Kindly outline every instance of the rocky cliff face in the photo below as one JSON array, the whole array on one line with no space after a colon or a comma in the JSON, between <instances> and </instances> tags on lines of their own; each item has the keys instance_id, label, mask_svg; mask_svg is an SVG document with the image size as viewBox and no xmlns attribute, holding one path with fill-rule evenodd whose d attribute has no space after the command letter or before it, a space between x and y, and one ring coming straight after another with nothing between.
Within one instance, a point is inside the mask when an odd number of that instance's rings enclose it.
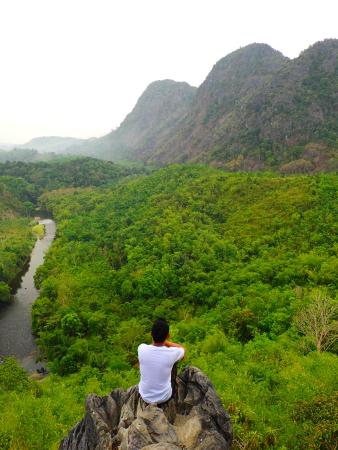
<instances>
[{"instance_id":1,"label":"rocky cliff face","mask_svg":"<svg viewBox=\"0 0 338 450\"><path fill-rule=\"evenodd\" d=\"M177 378L177 393L174 399L162 405L147 405L139 396L137 386L132 387L127 392L117 388L108 397L99 397L95 395L91 395L87 398L85 418L74 427L66 438L61 442L59 450L110 450L114 449L127 450L178 450L182 449L191 450L226 450L231 448L232 436L231 425L229 415L224 411L221 402L208 378L198 368L188 367Z\"/></svg>"}]
</instances>

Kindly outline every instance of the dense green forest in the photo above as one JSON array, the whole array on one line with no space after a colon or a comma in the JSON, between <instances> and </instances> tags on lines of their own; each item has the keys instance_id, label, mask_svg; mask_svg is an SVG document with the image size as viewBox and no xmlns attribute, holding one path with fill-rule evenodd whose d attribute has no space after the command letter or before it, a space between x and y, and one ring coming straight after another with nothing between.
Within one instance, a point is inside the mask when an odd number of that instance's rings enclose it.
<instances>
[{"instance_id":1,"label":"dense green forest","mask_svg":"<svg viewBox=\"0 0 338 450\"><path fill-rule=\"evenodd\" d=\"M188 352L187 363L200 367L210 378L232 418L235 436L234 449L335 449L337 434L337 401L336 396L337 348L333 338L338 266L336 234L337 218L337 179L336 175L294 176L285 177L272 174L232 174L202 166L172 166L148 174L126 179L108 186L67 189L44 193L40 199L42 207L52 212L58 226L57 237L43 264L36 273L36 284L42 290L33 310L33 325L38 344L48 359L52 374L38 383L32 380L9 358L0 367L0 449L57 449L58 442L82 415L85 393L106 394L116 387L127 387L138 382L136 348L141 341L149 342L149 327L154 318L165 316L170 321L172 338L186 345ZM328 311L327 334L323 339L303 324L317 318L320 311Z\"/></svg>"},{"instance_id":2,"label":"dense green forest","mask_svg":"<svg viewBox=\"0 0 338 450\"><path fill-rule=\"evenodd\" d=\"M11 286L28 260L34 241L32 230L31 220L28 216L33 212L32 195L32 189L30 185L23 180L7 176L0 176L0 304L9 302L11 298Z\"/></svg>"},{"instance_id":3,"label":"dense green forest","mask_svg":"<svg viewBox=\"0 0 338 450\"><path fill-rule=\"evenodd\" d=\"M10 161L0 164L0 176L10 176L24 179L32 188L35 200L42 192L67 187L75 187L98 186L111 182L115 182L124 177L137 173L141 173L145 171L141 166L132 166L128 167L114 164L114 163L86 157L60 157L52 161L44 162L34 162Z\"/></svg>"},{"instance_id":4,"label":"dense green forest","mask_svg":"<svg viewBox=\"0 0 338 450\"><path fill-rule=\"evenodd\" d=\"M61 188L93 186L116 182L126 176L141 172L143 168L117 166L113 163L96 160L92 158L66 158L60 158L52 162L27 163L23 162L8 162L0 164L0 302L10 302L10 287L21 272L29 257L34 241L35 236L32 232L32 221L39 195L52 189Z\"/></svg>"}]
</instances>

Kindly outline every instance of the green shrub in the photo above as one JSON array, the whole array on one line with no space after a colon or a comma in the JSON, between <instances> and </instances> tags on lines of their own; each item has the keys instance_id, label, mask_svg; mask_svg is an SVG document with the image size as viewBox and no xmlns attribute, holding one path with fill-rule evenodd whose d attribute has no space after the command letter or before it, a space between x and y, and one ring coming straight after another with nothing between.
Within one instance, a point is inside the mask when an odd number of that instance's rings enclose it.
<instances>
[{"instance_id":1,"label":"green shrub","mask_svg":"<svg viewBox=\"0 0 338 450\"><path fill-rule=\"evenodd\" d=\"M9 286L4 282L0 281L0 303L9 303L11 299L11 292Z\"/></svg>"}]
</instances>

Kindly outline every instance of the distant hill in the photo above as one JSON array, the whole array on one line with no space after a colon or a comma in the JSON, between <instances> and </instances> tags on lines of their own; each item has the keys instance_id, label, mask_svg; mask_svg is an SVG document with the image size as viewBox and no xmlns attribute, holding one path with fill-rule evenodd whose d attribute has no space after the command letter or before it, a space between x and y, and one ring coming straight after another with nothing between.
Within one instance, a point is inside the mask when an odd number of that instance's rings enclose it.
<instances>
[{"instance_id":1,"label":"distant hill","mask_svg":"<svg viewBox=\"0 0 338 450\"><path fill-rule=\"evenodd\" d=\"M87 140L70 137L47 136L41 137L34 138L28 142L24 144L16 147L28 149L33 149L37 150L42 153L47 152L61 153L70 146L74 146L79 145L85 142Z\"/></svg>"},{"instance_id":2,"label":"distant hill","mask_svg":"<svg viewBox=\"0 0 338 450\"><path fill-rule=\"evenodd\" d=\"M297 58L291 60L265 44L251 44L232 53L218 61L200 87L196 89L187 84L166 80L152 83L141 96L132 112L128 115L117 130L101 138L89 141L77 147L77 152L111 160L128 159L164 164L174 162L204 162L234 170L253 170L267 168L279 168L285 172L304 172L320 170L334 170L337 166L336 150L338 145L338 39L330 39L317 43L306 50Z\"/></svg>"},{"instance_id":3,"label":"distant hill","mask_svg":"<svg viewBox=\"0 0 338 450\"><path fill-rule=\"evenodd\" d=\"M7 151L0 150L0 162L13 161L33 161L38 160L40 155L37 150L27 149L18 148L14 148L14 149Z\"/></svg>"},{"instance_id":4,"label":"distant hill","mask_svg":"<svg viewBox=\"0 0 338 450\"><path fill-rule=\"evenodd\" d=\"M22 148L13 148L12 150L6 151L0 150L0 163L12 161L34 162L39 161L47 161L61 157L61 155L54 153L39 153L36 149Z\"/></svg>"},{"instance_id":5,"label":"distant hill","mask_svg":"<svg viewBox=\"0 0 338 450\"><path fill-rule=\"evenodd\" d=\"M16 145L14 144L12 144L0 142L0 150L1 148L0 152L3 151L5 151L13 149Z\"/></svg>"}]
</instances>

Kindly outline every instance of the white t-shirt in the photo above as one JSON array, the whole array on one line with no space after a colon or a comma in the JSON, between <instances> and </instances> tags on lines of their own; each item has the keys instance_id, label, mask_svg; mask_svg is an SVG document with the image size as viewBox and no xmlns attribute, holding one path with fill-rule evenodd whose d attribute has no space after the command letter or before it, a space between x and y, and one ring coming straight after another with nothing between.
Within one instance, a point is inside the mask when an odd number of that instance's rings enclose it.
<instances>
[{"instance_id":1,"label":"white t-shirt","mask_svg":"<svg viewBox=\"0 0 338 450\"><path fill-rule=\"evenodd\" d=\"M157 346L144 344L138 346L138 357L140 365L140 369L141 377L139 385L139 392L144 401L148 403L161 403L169 400L172 395L171 378L171 373L173 365L178 361L184 357L184 349L176 347Z\"/></svg>"}]
</instances>

